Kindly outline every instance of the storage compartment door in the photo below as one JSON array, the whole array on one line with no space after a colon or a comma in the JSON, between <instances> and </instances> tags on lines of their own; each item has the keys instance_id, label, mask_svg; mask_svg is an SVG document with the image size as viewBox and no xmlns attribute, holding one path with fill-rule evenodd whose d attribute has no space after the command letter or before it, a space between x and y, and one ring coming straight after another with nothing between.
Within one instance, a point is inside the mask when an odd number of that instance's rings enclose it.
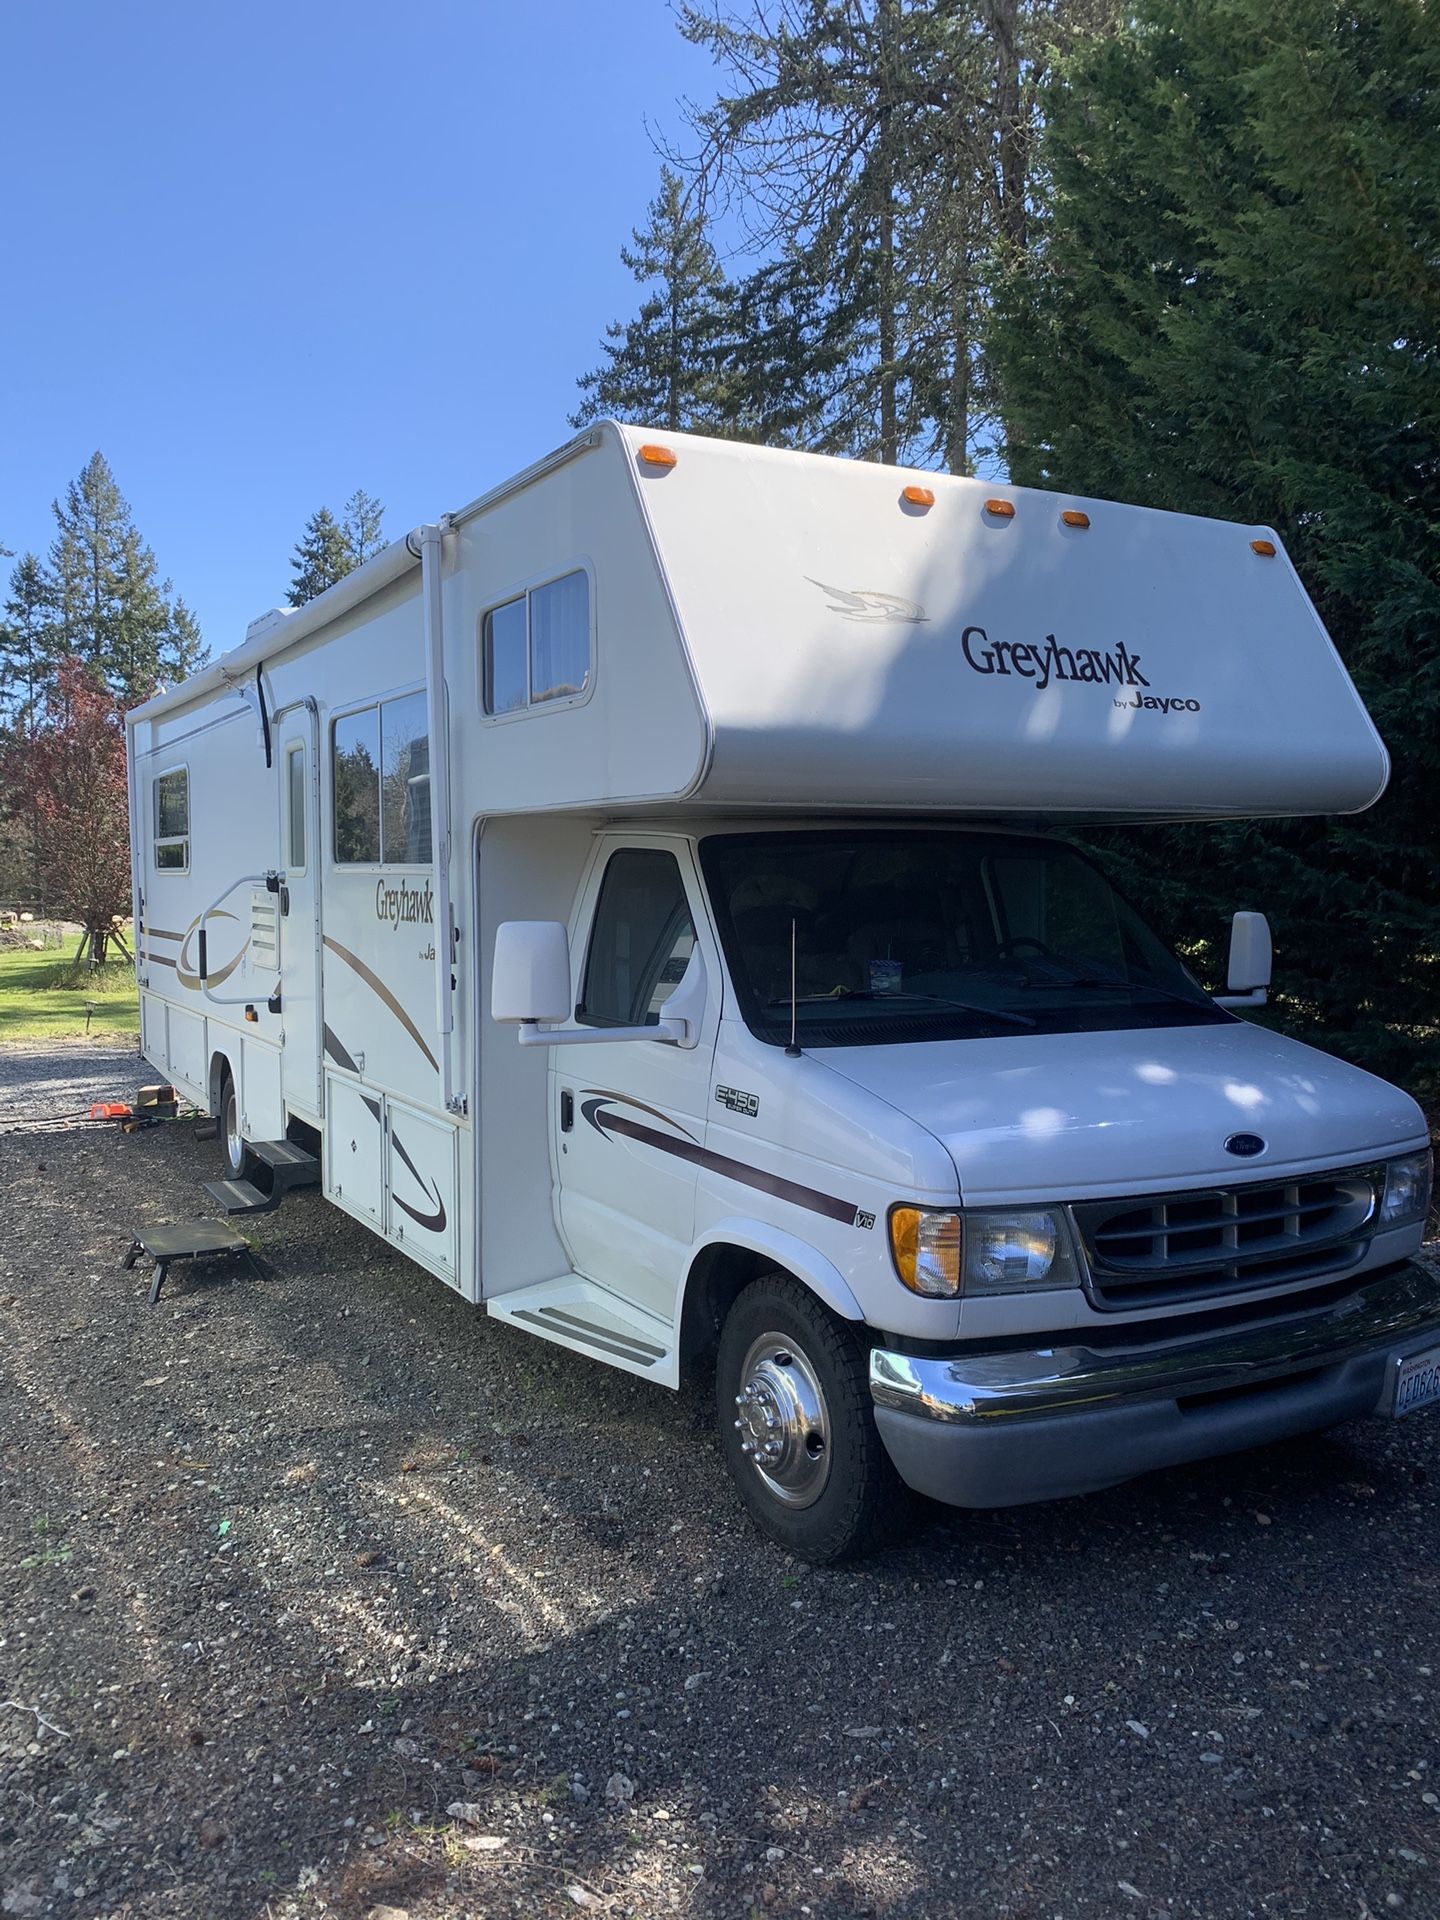
<instances>
[{"instance_id":1,"label":"storage compartment door","mask_svg":"<svg viewBox=\"0 0 1440 1920\"><path fill-rule=\"evenodd\" d=\"M324 1168L324 1190L328 1197L359 1217L383 1228L383 1127L381 1099L347 1080L331 1077L327 1083Z\"/></svg>"},{"instance_id":2,"label":"storage compartment door","mask_svg":"<svg viewBox=\"0 0 1440 1920\"><path fill-rule=\"evenodd\" d=\"M392 1100L388 1102L388 1144L389 1238L411 1257L433 1269L451 1283L455 1284L457 1235L456 1208L457 1139L455 1127Z\"/></svg>"}]
</instances>

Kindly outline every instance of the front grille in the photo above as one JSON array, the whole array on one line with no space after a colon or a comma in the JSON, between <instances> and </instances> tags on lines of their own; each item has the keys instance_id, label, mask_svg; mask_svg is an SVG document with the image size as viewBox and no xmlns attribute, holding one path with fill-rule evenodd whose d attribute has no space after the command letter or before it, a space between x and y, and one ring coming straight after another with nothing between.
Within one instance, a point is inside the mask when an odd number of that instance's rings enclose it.
<instances>
[{"instance_id":1,"label":"front grille","mask_svg":"<svg viewBox=\"0 0 1440 1920\"><path fill-rule=\"evenodd\" d=\"M1205 1190L1082 1204L1073 1209L1088 1256L1090 1296L1096 1306L1109 1312L1200 1301L1261 1287L1298 1282L1342 1271L1364 1255L1383 1182L1383 1170L1369 1166L1284 1182L1258 1182Z\"/></svg>"}]
</instances>

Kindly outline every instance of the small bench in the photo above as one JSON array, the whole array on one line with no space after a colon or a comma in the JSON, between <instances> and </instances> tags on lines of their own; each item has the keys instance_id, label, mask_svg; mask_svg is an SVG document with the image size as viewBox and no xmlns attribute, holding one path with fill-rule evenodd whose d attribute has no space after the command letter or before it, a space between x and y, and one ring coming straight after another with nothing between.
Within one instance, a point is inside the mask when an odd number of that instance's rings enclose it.
<instances>
[{"instance_id":1,"label":"small bench","mask_svg":"<svg viewBox=\"0 0 1440 1920\"><path fill-rule=\"evenodd\" d=\"M132 1240L122 1261L123 1270L132 1270L142 1252L154 1261L154 1273L147 1303L153 1306L158 1301L169 1266L176 1261L202 1258L244 1256L258 1279L262 1277L261 1270L243 1236L225 1221L198 1218L174 1224L145 1229Z\"/></svg>"}]
</instances>

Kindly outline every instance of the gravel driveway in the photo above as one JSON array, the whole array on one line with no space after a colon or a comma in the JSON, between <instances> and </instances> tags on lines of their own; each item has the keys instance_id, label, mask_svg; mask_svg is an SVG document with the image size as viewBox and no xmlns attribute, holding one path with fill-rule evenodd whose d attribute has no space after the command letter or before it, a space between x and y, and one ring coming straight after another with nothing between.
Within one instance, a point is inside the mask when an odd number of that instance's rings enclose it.
<instances>
[{"instance_id":1,"label":"gravel driveway","mask_svg":"<svg viewBox=\"0 0 1440 1920\"><path fill-rule=\"evenodd\" d=\"M216 1152L179 1123L127 1139L107 1130L0 1137L0 1304L0 1913L164 1920L611 1915L1193 1916L1434 1914L1440 1907L1440 1781L1435 1672L1440 1663L1440 1506L1435 1417L1357 1427L1075 1502L976 1518L931 1511L902 1549L857 1569L807 1571L756 1538L742 1518L719 1463L704 1393L674 1396L496 1326L309 1192L254 1225L270 1277L175 1272L157 1309L117 1259L134 1224L191 1214Z\"/></svg>"},{"instance_id":2,"label":"gravel driveway","mask_svg":"<svg viewBox=\"0 0 1440 1920\"><path fill-rule=\"evenodd\" d=\"M92 1101L130 1100L141 1080L158 1078L140 1059L137 1043L98 1038L56 1038L41 1046L0 1046L0 1131L87 1114Z\"/></svg>"}]
</instances>

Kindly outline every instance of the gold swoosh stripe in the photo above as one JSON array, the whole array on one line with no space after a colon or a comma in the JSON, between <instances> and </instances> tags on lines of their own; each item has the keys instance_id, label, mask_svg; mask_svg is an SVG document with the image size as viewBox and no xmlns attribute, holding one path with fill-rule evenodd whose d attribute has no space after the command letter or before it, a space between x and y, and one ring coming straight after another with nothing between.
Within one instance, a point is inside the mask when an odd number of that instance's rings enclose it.
<instances>
[{"instance_id":1,"label":"gold swoosh stripe","mask_svg":"<svg viewBox=\"0 0 1440 1920\"><path fill-rule=\"evenodd\" d=\"M328 936L323 936L323 945L345 963L369 986L396 1017L418 1046L433 1070L438 1071L439 1063L421 1032L392 992L358 956Z\"/></svg>"}]
</instances>

